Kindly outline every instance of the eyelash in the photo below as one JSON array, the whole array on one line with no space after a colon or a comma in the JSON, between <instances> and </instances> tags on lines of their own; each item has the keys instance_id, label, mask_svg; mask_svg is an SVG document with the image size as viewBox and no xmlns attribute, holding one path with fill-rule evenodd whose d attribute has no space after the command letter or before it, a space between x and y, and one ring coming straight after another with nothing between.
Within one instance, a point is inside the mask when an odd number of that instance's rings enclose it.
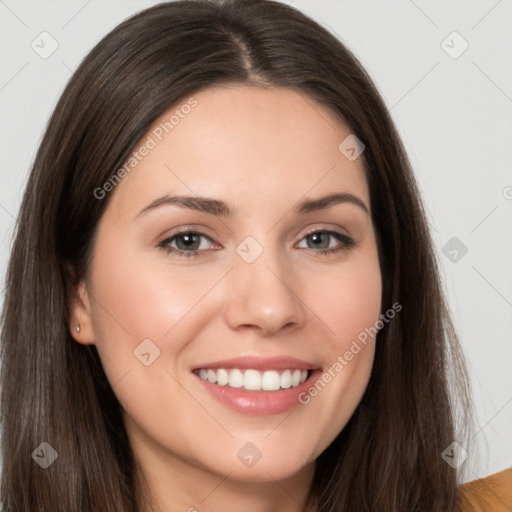
<instances>
[{"instance_id":1,"label":"eyelash","mask_svg":"<svg viewBox=\"0 0 512 512\"><path fill-rule=\"evenodd\" d=\"M207 250L195 250L185 251L181 249L174 248L169 246L170 243L181 236L190 235L197 235L202 236L211 241L210 237L204 233L197 231L185 230L180 232L175 233L169 237L167 237L158 243L158 247L164 250L168 253L187 258L192 257L202 257L206 255ZM323 255L338 253L343 251L347 251L356 245L353 239L341 233L330 230L315 230L305 234L301 241L310 236L315 234L322 233L329 235L337 239L342 244L337 247L329 249L322 249L318 250L310 248L307 249Z\"/></svg>"}]
</instances>

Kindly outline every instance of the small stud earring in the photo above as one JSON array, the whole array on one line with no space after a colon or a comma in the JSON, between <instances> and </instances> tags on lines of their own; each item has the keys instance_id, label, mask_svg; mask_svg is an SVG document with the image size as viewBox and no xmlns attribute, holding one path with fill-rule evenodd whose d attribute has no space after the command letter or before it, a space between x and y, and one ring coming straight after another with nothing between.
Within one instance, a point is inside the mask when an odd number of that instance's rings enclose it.
<instances>
[{"instance_id":1,"label":"small stud earring","mask_svg":"<svg viewBox=\"0 0 512 512\"><path fill-rule=\"evenodd\" d=\"M80 327L78 324L76 327L76 331L77 333L80 332Z\"/></svg>"}]
</instances>

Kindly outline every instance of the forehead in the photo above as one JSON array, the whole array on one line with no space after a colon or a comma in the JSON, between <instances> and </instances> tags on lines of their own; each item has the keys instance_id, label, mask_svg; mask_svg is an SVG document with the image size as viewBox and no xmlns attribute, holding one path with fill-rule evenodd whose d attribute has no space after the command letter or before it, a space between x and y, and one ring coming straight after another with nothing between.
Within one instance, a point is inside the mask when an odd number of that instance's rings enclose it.
<instances>
[{"instance_id":1,"label":"forehead","mask_svg":"<svg viewBox=\"0 0 512 512\"><path fill-rule=\"evenodd\" d=\"M140 208L163 193L196 194L219 198L247 208L296 201L306 195L313 196L335 191L345 191L357 194L369 205L368 190L361 157L350 162L337 147L352 132L326 108L304 94L290 89L280 88L266 89L252 86L230 85L210 88L187 97L170 109L156 121L136 149L139 159L114 191L113 207L126 213L136 208Z\"/></svg>"}]
</instances>

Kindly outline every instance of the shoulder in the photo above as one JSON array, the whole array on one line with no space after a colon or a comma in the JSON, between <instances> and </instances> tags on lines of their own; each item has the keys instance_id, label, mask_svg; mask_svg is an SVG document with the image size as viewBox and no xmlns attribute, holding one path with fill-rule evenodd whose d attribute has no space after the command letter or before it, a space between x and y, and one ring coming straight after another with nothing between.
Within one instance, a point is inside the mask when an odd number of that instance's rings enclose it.
<instances>
[{"instance_id":1,"label":"shoulder","mask_svg":"<svg viewBox=\"0 0 512 512\"><path fill-rule=\"evenodd\" d=\"M512 510L512 468L509 468L493 475L469 482L461 486L461 490L462 508L464 512L508 512Z\"/></svg>"}]
</instances>

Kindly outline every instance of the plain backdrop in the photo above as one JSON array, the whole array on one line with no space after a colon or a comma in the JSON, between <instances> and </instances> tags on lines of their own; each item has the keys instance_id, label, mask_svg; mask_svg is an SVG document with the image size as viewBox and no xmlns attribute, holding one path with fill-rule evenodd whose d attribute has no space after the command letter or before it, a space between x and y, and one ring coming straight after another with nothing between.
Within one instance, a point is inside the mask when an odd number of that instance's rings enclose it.
<instances>
[{"instance_id":1,"label":"plain backdrop","mask_svg":"<svg viewBox=\"0 0 512 512\"><path fill-rule=\"evenodd\" d=\"M470 368L478 420L465 464L465 481L484 476L512 466L512 4L510 0L453 1L285 0L329 28L356 54L373 78L389 108L405 144L422 191L437 248L453 315ZM0 0L0 286L4 289L4 277L23 188L46 123L61 91L84 56L103 36L129 15L159 2L147 0Z\"/></svg>"}]
</instances>

